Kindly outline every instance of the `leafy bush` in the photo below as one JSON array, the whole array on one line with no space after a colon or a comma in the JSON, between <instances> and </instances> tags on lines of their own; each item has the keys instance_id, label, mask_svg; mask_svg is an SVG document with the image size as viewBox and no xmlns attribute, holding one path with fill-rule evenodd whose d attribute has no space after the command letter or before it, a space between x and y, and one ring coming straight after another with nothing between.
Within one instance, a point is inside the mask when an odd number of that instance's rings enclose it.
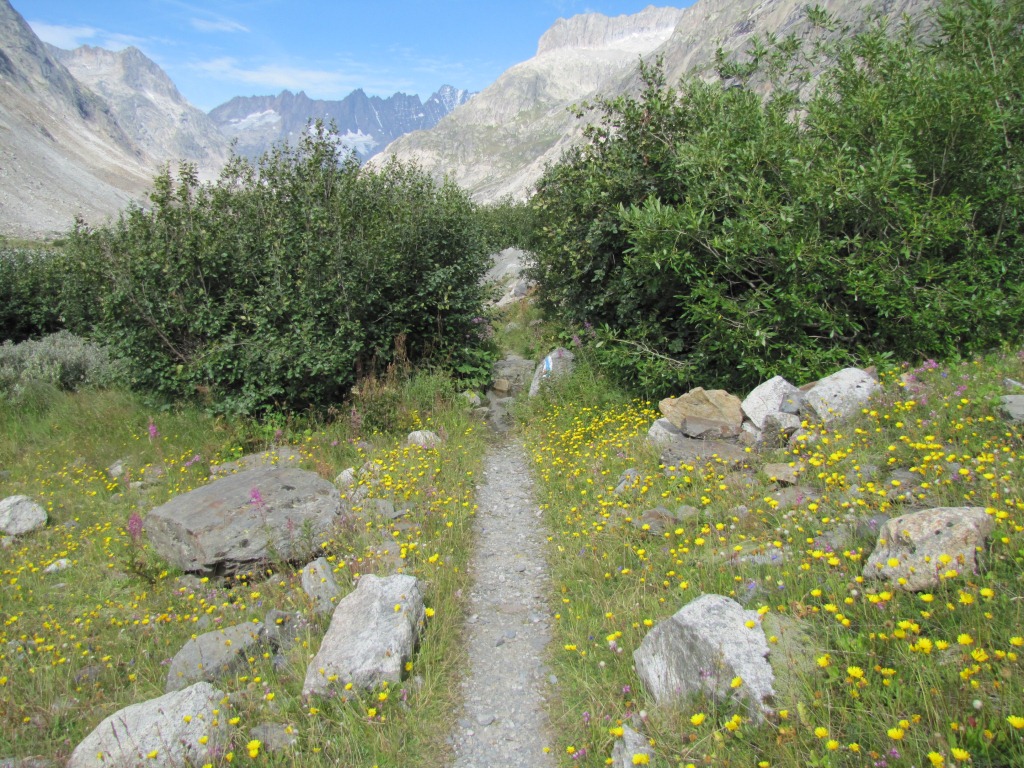
<instances>
[{"instance_id":1,"label":"leafy bush","mask_svg":"<svg viewBox=\"0 0 1024 768\"><path fill-rule=\"evenodd\" d=\"M17 342L57 331L62 325L57 299L62 283L55 269L58 254L52 250L37 248L6 248L0 248L0 341Z\"/></svg>"},{"instance_id":2,"label":"leafy bush","mask_svg":"<svg viewBox=\"0 0 1024 768\"><path fill-rule=\"evenodd\" d=\"M473 203L453 184L438 185L419 169L393 162L379 171L360 169L354 156L342 156L336 136L319 124L311 127L296 148L278 147L254 165L235 156L214 185L200 185L194 169L184 164L175 180L168 169L157 178L150 209L132 208L114 225L91 231L79 226L68 245L74 260L84 264L82 278L98 301L98 336L131 361L134 384L172 397L201 395L222 410L253 414L272 405L294 410L324 407L342 400L359 377L383 370L393 362L434 362L454 369L480 347L474 323L485 295L479 281L489 262Z\"/></svg>"},{"instance_id":3,"label":"leafy bush","mask_svg":"<svg viewBox=\"0 0 1024 768\"><path fill-rule=\"evenodd\" d=\"M116 382L123 372L123 366L101 346L63 330L38 340L30 340L15 344L8 341L0 346L0 392L10 397L17 397L29 387L40 384L52 386L65 391L72 391L85 387L105 386Z\"/></svg>"},{"instance_id":4,"label":"leafy bush","mask_svg":"<svg viewBox=\"0 0 1024 768\"><path fill-rule=\"evenodd\" d=\"M1024 316L1024 166L1022 162L1024 51L1019 44L1024 2L1008 0L943 5L929 43L920 42L911 26L892 31L883 24L833 44L755 41L745 62L721 62L722 83L693 79L668 88L659 66L644 66L644 92L594 104L601 120L587 131L588 141L546 172L533 201L538 227L536 276L545 301L576 323L593 322L606 338L597 353L623 376L659 394L698 384L743 389L777 373L802 381L843 365L884 357L938 357L994 347L1001 339L1020 336ZM811 73L823 71L812 94L804 96ZM769 78L774 86L766 98L758 94Z\"/></svg>"},{"instance_id":5,"label":"leafy bush","mask_svg":"<svg viewBox=\"0 0 1024 768\"><path fill-rule=\"evenodd\" d=\"M514 200L510 197L505 197L497 202L479 207L478 214L489 249L492 253L511 247L528 250L532 247L533 227L533 210L526 202Z\"/></svg>"}]
</instances>

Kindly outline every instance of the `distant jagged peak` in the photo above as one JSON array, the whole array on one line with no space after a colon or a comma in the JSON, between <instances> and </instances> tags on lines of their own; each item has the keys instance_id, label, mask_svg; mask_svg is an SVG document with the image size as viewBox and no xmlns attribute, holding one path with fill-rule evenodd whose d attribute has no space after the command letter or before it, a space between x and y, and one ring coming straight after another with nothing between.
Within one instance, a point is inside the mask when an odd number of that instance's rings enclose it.
<instances>
[{"instance_id":1,"label":"distant jagged peak","mask_svg":"<svg viewBox=\"0 0 1024 768\"><path fill-rule=\"evenodd\" d=\"M554 24L540 39L537 52L538 57L556 50L572 49L622 48L644 52L651 50L669 38L685 10L676 8L649 6L638 13L610 17L600 13L579 14L568 19L558 19Z\"/></svg>"}]
</instances>

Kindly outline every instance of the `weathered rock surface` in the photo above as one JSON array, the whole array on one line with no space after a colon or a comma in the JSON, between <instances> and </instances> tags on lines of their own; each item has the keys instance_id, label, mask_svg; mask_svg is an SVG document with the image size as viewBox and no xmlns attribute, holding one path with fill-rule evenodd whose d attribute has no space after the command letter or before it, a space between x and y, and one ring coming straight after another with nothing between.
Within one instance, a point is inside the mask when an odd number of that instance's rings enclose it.
<instances>
[{"instance_id":1,"label":"weathered rock surface","mask_svg":"<svg viewBox=\"0 0 1024 768\"><path fill-rule=\"evenodd\" d=\"M514 395L526 388L533 376L536 365L535 361L526 359L516 355L509 355L503 359L496 362L492 369L492 381L503 379L508 382L508 390L500 394Z\"/></svg>"},{"instance_id":2,"label":"weathered rock surface","mask_svg":"<svg viewBox=\"0 0 1024 768\"><path fill-rule=\"evenodd\" d=\"M43 507L31 500L28 496L20 495L15 495L0 500L0 533L11 536L24 535L45 526L48 518Z\"/></svg>"},{"instance_id":3,"label":"weathered rock surface","mask_svg":"<svg viewBox=\"0 0 1024 768\"><path fill-rule=\"evenodd\" d=\"M744 414L757 428L762 430L766 429L765 419L770 415L782 413L785 405L798 409L801 397L800 390L781 376L776 376L753 389L742 402L741 406Z\"/></svg>"},{"instance_id":4,"label":"weathered rock surface","mask_svg":"<svg viewBox=\"0 0 1024 768\"><path fill-rule=\"evenodd\" d=\"M662 414L678 429L688 437L707 439L734 437L740 434L743 417L740 399L723 390L708 390L698 387L678 398L667 398L660 401L659 408Z\"/></svg>"},{"instance_id":5,"label":"weathered rock surface","mask_svg":"<svg viewBox=\"0 0 1024 768\"><path fill-rule=\"evenodd\" d=\"M298 466L302 458L298 451L289 446L279 446L270 450L243 456L236 460L210 466L210 477L218 477L263 467L290 466Z\"/></svg>"},{"instance_id":6,"label":"weathered rock surface","mask_svg":"<svg viewBox=\"0 0 1024 768\"><path fill-rule=\"evenodd\" d=\"M339 521L342 506L337 488L314 473L291 467L276 466L244 470L177 497L150 512L145 518L146 533L155 551L172 565L185 571L198 572L232 573L242 571L265 559L303 560L313 556L321 540Z\"/></svg>"},{"instance_id":7,"label":"weathered rock surface","mask_svg":"<svg viewBox=\"0 0 1024 768\"><path fill-rule=\"evenodd\" d=\"M325 693L335 685L341 687L350 682L363 689L371 690L386 680L393 683L399 682L406 662L410 659L425 616L422 594L417 579L407 575L395 575L383 578L368 574L361 577L356 588L338 603L319 651L309 665L303 688L303 695Z\"/></svg>"},{"instance_id":8,"label":"weathered rock surface","mask_svg":"<svg viewBox=\"0 0 1024 768\"><path fill-rule=\"evenodd\" d=\"M769 708L769 702L773 694L773 671L767 660L769 649L757 612L744 610L740 604L724 596L707 594L692 601L671 617L658 623L648 633L634 654L636 670L646 689L658 703L684 700L699 693L721 700L733 695L745 699L752 715L759 720ZM733 689L732 682L738 676L742 681ZM754 621L754 627L745 626L748 621Z\"/></svg>"},{"instance_id":9,"label":"weathered rock surface","mask_svg":"<svg viewBox=\"0 0 1024 768\"><path fill-rule=\"evenodd\" d=\"M136 768L143 765L158 765L162 767L185 768L215 761L215 755L224 748L226 719L221 715L219 725L214 726L214 709L221 707L225 694L204 681L182 690L124 708L103 720L74 750L66 768ZM152 759L146 757L155 750L157 757ZM201 737L208 737L205 744L200 743Z\"/></svg>"},{"instance_id":10,"label":"weathered rock surface","mask_svg":"<svg viewBox=\"0 0 1024 768\"><path fill-rule=\"evenodd\" d=\"M212 682L228 672L245 657L249 649L260 642L263 625L257 622L237 625L199 635L189 640L172 659L168 673L166 685L166 692L179 691L199 681Z\"/></svg>"},{"instance_id":11,"label":"weathered rock surface","mask_svg":"<svg viewBox=\"0 0 1024 768\"><path fill-rule=\"evenodd\" d=\"M749 457L743 446L733 443L715 440L700 440L681 437L664 446L661 456L662 463L669 467L666 472L670 474L680 474L670 470L673 466L678 467L683 464L696 467L709 463L724 463L730 465L739 465Z\"/></svg>"},{"instance_id":12,"label":"weathered rock surface","mask_svg":"<svg viewBox=\"0 0 1024 768\"><path fill-rule=\"evenodd\" d=\"M332 613L342 592L333 576L333 568L326 558L320 557L303 567L301 571L301 584L304 591L314 603L314 610L318 613Z\"/></svg>"},{"instance_id":13,"label":"weathered rock surface","mask_svg":"<svg viewBox=\"0 0 1024 768\"><path fill-rule=\"evenodd\" d=\"M994 527L994 520L980 507L941 507L920 511L889 519L881 526L877 545L865 564L863 575L866 579L882 579L906 591L921 591L936 587L940 582L940 576L948 571L975 573L978 568L977 552L983 548Z\"/></svg>"},{"instance_id":14,"label":"weathered rock surface","mask_svg":"<svg viewBox=\"0 0 1024 768\"><path fill-rule=\"evenodd\" d=\"M571 373L575 366L575 357L573 353L559 346L543 359L537 366L533 376L529 391L529 396L534 397L539 394L542 386L561 378Z\"/></svg>"},{"instance_id":15,"label":"weathered rock surface","mask_svg":"<svg viewBox=\"0 0 1024 768\"><path fill-rule=\"evenodd\" d=\"M999 409L1006 419L1013 423L1020 423L1024 422L1024 395L1007 395L1002 397Z\"/></svg>"},{"instance_id":16,"label":"weathered rock surface","mask_svg":"<svg viewBox=\"0 0 1024 768\"><path fill-rule=\"evenodd\" d=\"M623 736L615 742L612 753L611 764L615 768L633 768L639 763L634 760L635 755L644 755L651 759L654 753L647 738L638 733L628 726L623 725Z\"/></svg>"},{"instance_id":17,"label":"weathered rock surface","mask_svg":"<svg viewBox=\"0 0 1024 768\"><path fill-rule=\"evenodd\" d=\"M857 368L846 368L820 380L804 394L804 408L820 421L826 423L849 417L858 412L867 402L871 395L880 390L879 382L865 371Z\"/></svg>"},{"instance_id":18,"label":"weathered rock surface","mask_svg":"<svg viewBox=\"0 0 1024 768\"><path fill-rule=\"evenodd\" d=\"M410 433L407 437L406 443L409 447L415 445L425 449L431 449L439 447L443 441L435 432L427 430L419 430Z\"/></svg>"}]
</instances>

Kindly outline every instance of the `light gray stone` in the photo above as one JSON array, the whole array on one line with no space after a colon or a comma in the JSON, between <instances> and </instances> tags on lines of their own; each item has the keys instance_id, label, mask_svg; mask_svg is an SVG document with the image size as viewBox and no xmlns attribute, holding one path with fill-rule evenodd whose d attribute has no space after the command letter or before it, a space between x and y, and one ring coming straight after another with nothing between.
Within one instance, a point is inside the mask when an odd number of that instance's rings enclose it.
<instances>
[{"instance_id":1,"label":"light gray stone","mask_svg":"<svg viewBox=\"0 0 1024 768\"><path fill-rule=\"evenodd\" d=\"M423 600L418 580L409 575L393 575L383 579L368 573L360 578L356 589L339 602L318 652L308 666L303 688L303 696L324 693L335 687L342 688L349 682L362 689L372 690L386 680L392 683L400 682L405 663L411 659L415 643L425 618Z\"/></svg>"},{"instance_id":2,"label":"light gray stone","mask_svg":"<svg viewBox=\"0 0 1024 768\"><path fill-rule=\"evenodd\" d=\"M482 399L478 393L470 390L467 390L461 393L461 397L466 401L467 405L471 408L477 408L482 406Z\"/></svg>"},{"instance_id":3,"label":"light gray stone","mask_svg":"<svg viewBox=\"0 0 1024 768\"><path fill-rule=\"evenodd\" d=\"M534 397L539 394L542 386L561 378L571 373L575 366L575 357L573 353L562 347L558 347L537 364L529 390L529 396Z\"/></svg>"},{"instance_id":4,"label":"light gray stone","mask_svg":"<svg viewBox=\"0 0 1024 768\"><path fill-rule=\"evenodd\" d=\"M244 659L248 651L260 642L263 626L261 622L241 624L202 634L188 640L171 661L166 684L166 692L179 691L199 681L212 682L228 672Z\"/></svg>"},{"instance_id":5,"label":"light gray stone","mask_svg":"<svg viewBox=\"0 0 1024 768\"><path fill-rule=\"evenodd\" d=\"M179 691L124 708L103 720L74 750L67 764L67 768L137 768L144 765L158 765L162 768L185 768L216 761L216 755L222 751L226 742L226 717L214 715L214 709L222 708L225 694L205 681ZM158 756L150 760L147 756L154 750ZM201 737L208 737L205 744L200 743Z\"/></svg>"},{"instance_id":6,"label":"light gray stone","mask_svg":"<svg viewBox=\"0 0 1024 768\"><path fill-rule=\"evenodd\" d=\"M1024 395L1007 395L1000 398L1001 402L999 408L1000 411L1009 422L1016 423L1020 423L1024 422Z\"/></svg>"},{"instance_id":7,"label":"light gray stone","mask_svg":"<svg viewBox=\"0 0 1024 768\"><path fill-rule=\"evenodd\" d=\"M71 562L66 558L60 558L43 569L43 573L50 574L57 573L66 570L71 567Z\"/></svg>"},{"instance_id":8,"label":"light gray stone","mask_svg":"<svg viewBox=\"0 0 1024 768\"><path fill-rule=\"evenodd\" d=\"M615 768L634 768L637 763L633 758L638 755L643 755L653 759L654 752L650 745L649 740L628 726L624 724L622 737L616 741L613 747L611 764Z\"/></svg>"},{"instance_id":9,"label":"light gray stone","mask_svg":"<svg viewBox=\"0 0 1024 768\"><path fill-rule=\"evenodd\" d=\"M261 748L267 752L278 752L295 746L298 742L298 729L291 726L279 723L263 723L250 729L250 738L261 742Z\"/></svg>"},{"instance_id":10,"label":"light gray stone","mask_svg":"<svg viewBox=\"0 0 1024 768\"><path fill-rule=\"evenodd\" d=\"M298 467L302 458L298 451L289 446L279 446L269 450L253 454L247 454L234 461L212 466L210 470L210 475L215 478L250 470L261 468L286 467Z\"/></svg>"},{"instance_id":11,"label":"light gray stone","mask_svg":"<svg viewBox=\"0 0 1024 768\"><path fill-rule=\"evenodd\" d=\"M272 608L266 615L262 627L261 641L268 644L275 649L285 649L293 643L305 629L310 626L309 621L297 613L287 612Z\"/></svg>"},{"instance_id":12,"label":"light gray stone","mask_svg":"<svg viewBox=\"0 0 1024 768\"><path fill-rule=\"evenodd\" d=\"M794 462L792 467L789 463L775 463L767 464L762 467L762 471L768 478L773 479L781 485L795 485L798 481L799 474L803 471L804 467L801 463Z\"/></svg>"},{"instance_id":13,"label":"light gray stone","mask_svg":"<svg viewBox=\"0 0 1024 768\"><path fill-rule=\"evenodd\" d=\"M972 574L978 570L977 552L983 548L994 527L994 519L981 507L939 507L912 513L890 519L881 525L877 544L864 566L863 575L865 579L883 580L906 591L923 591L940 585L941 575L949 571Z\"/></svg>"},{"instance_id":14,"label":"light gray stone","mask_svg":"<svg viewBox=\"0 0 1024 768\"><path fill-rule=\"evenodd\" d=\"M685 438L685 435L666 418L660 418L653 423L648 432L648 441L655 446L665 446L670 445L675 441Z\"/></svg>"},{"instance_id":15,"label":"light gray stone","mask_svg":"<svg viewBox=\"0 0 1024 768\"><path fill-rule=\"evenodd\" d=\"M647 691L659 704L681 702L699 693L722 701L731 696L745 700L752 717L759 721L770 708L774 676L767 658L769 649L757 612L744 610L736 601L720 595L706 594L692 601L671 617L659 622L649 631L634 654L636 670ZM739 677L741 681L738 687L732 688L733 679Z\"/></svg>"},{"instance_id":16,"label":"light gray stone","mask_svg":"<svg viewBox=\"0 0 1024 768\"><path fill-rule=\"evenodd\" d=\"M0 500L0 533L10 536L17 536L29 533L45 526L48 518L45 509L27 496L21 495L15 495Z\"/></svg>"},{"instance_id":17,"label":"light gray stone","mask_svg":"<svg viewBox=\"0 0 1024 768\"><path fill-rule=\"evenodd\" d=\"M410 433L407 438L406 445L411 446L415 445L425 449L433 449L439 447L442 443L441 439L435 432L427 430L419 430Z\"/></svg>"},{"instance_id":18,"label":"light gray stone","mask_svg":"<svg viewBox=\"0 0 1024 768\"><path fill-rule=\"evenodd\" d=\"M818 420L823 423L828 423L851 416L859 412L873 394L880 390L880 386L876 379L862 369L854 368L846 368L820 380L808 391L803 395L805 408Z\"/></svg>"},{"instance_id":19,"label":"light gray stone","mask_svg":"<svg viewBox=\"0 0 1024 768\"><path fill-rule=\"evenodd\" d=\"M765 418L762 434L763 442L767 445L776 447L786 443L792 435L800 429L802 421L799 416L780 411L776 413L768 414Z\"/></svg>"},{"instance_id":20,"label":"light gray stone","mask_svg":"<svg viewBox=\"0 0 1024 768\"><path fill-rule=\"evenodd\" d=\"M333 575L333 567L324 557L320 557L303 567L301 571L301 584L304 591L314 603L314 608L317 613L327 614L334 611L341 592Z\"/></svg>"},{"instance_id":21,"label":"light gray stone","mask_svg":"<svg viewBox=\"0 0 1024 768\"><path fill-rule=\"evenodd\" d=\"M712 440L699 440L682 437L674 440L663 448L660 461L667 466L666 474L670 476L688 474L689 470L681 469L682 464L698 468L708 464L724 464L730 467L742 464L750 457L745 448L735 443ZM674 465L679 471L670 470Z\"/></svg>"},{"instance_id":22,"label":"light gray stone","mask_svg":"<svg viewBox=\"0 0 1024 768\"><path fill-rule=\"evenodd\" d=\"M507 394L514 395L527 387L534 373L536 365L535 361L515 355L510 355L495 363L492 369L492 381L503 379L507 380L509 386Z\"/></svg>"},{"instance_id":23,"label":"light gray stone","mask_svg":"<svg viewBox=\"0 0 1024 768\"><path fill-rule=\"evenodd\" d=\"M619 476L619 481L614 491L617 495L639 486L639 480L641 476L640 472L634 468L628 468Z\"/></svg>"},{"instance_id":24,"label":"light gray stone","mask_svg":"<svg viewBox=\"0 0 1024 768\"><path fill-rule=\"evenodd\" d=\"M742 402L741 406L744 414L758 428L764 430L766 417L771 414L782 412L782 406L788 400L794 402L799 401L801 394L797 388L781 376L776 376L753 389Z\"/></svg>"}]
</instances>

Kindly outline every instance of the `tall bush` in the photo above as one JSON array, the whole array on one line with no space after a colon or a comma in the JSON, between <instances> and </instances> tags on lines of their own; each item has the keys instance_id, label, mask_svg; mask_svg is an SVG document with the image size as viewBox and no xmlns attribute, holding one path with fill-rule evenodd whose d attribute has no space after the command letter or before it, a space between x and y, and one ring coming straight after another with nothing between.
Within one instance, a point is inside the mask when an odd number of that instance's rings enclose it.
<instances>
[{"instance_id":1,"label":"tall bush","mask_svg":"<svg viewBox=\"0 0 1024 768\"><path fill-rule=\"evenodd\" d=\"M250 413L269 406L297 409L327 406L344 398L358 377L396 361L431 362L456 366L480 347L474 323L484 296L478 280L487 267L487 256L472 202L453 184L438 185L420 170L393 162L377 172L360 168L353 155L342 155L336 135L318 123L294 147L280 146L254 164L235 156L214 185L199 184L194 169L183 165L176 178L167 169L156 180L150 209L130 208L115 225L92 230L77 228L69 248L83 266L83 281L91 285L100 309L95 325L99 338L131 362L135 384L171 396L201 395L225 410Z\"/></svg>"},{"instance_id":2,"label":"tall bush","mask_svg":"<svg viewBox=\"0 0 1024 768\"><path fill-rule=\"evenodd\" d=\"M576 321L602 326L607 341L598 351L619 373L659 394L697 384L744 388L777 373L805 381L839 365L883 357L942 356L981 349L1020 335L1024 313L1022 111L1024 2L974 0L943 5L927 43L909 25L892 30L883 23L831 45L755 41L745 62L723 62L720 83L691 79L669 88L658 66L644 66L644 91L638 96L599 101L587 142L545 173L532 203L539 223L536 271L546 301ZM775 86L765 98L755 85L770 79ZM814 90L806 88L808 71L819 75Z\"/></svg>"}]
</instances>

